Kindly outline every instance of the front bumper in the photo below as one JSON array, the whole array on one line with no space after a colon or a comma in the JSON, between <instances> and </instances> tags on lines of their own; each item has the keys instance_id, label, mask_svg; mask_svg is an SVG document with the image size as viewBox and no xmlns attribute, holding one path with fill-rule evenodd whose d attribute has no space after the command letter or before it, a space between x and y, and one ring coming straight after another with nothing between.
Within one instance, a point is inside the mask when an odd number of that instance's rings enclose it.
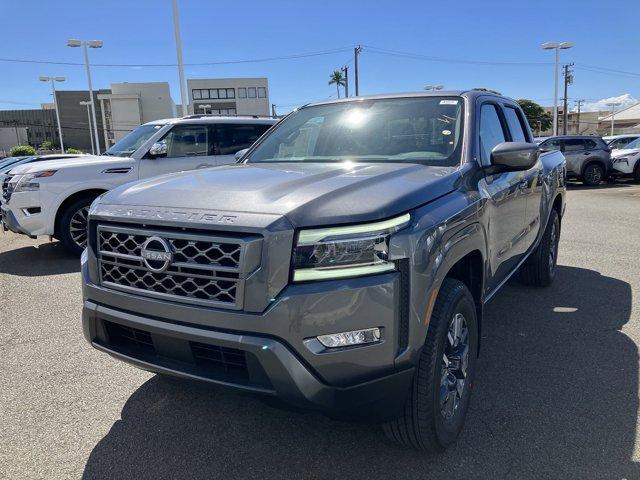
<instances>
[{"instance_id":1,"label":"front bumper","mask_svg":"<svg viewBox=\"0 0 640 480\"><path fill-rule=\"evenodd\" d=\"M48 231L45 211L40 206L39 192L18 192L12 194L9 202L3 202L0 208L2 217L3 229L10 230L16 233L27 235L31 237L53 233ZM39 213L29 213L28 209L33 209L40 208Z\"/></svg>"},{"instance_id":2,"label":"front bumper","mask_svg":"<svg viewBox=\"0 0 640 480\"><path fill-rule=\"evenodd\" d=\"M413 367L395 368L395 359L398 353L398 303L400 299L400 274L394 273L343 281L290 285L262 314L257 314L179 304L136 296L103 288L90 282L85 253L82 270L84 303L82 319L85 338L96 348L124 361L146 370L210 382L246 391L277 397L297 407L324 411L336 415L381 420L395 416L401 409L413 377ZM381 343L316 353L306 346L305 340L323 334L373 327L380 327L383 333Z\"/></svg>"}]
</instances>

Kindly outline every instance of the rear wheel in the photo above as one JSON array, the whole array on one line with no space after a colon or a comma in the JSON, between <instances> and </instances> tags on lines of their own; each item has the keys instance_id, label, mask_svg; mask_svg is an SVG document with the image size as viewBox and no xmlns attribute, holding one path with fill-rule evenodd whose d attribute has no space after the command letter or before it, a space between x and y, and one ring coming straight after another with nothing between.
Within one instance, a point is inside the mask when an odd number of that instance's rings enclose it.
<instances>
[{"instance_id":1,"label":"rear wheel","mask_svg":"<svg viewBox=\"0 0 640 480\"><path fill-rule=\"evenodd\" d=\"M582 176L583 183L588 186L597 186L603 181L605 176L604 169L599 163L593 163L586 166Z\"/></svg>"},{"instance_id":2,"label":"rear wheel","mask_svg":"<svg viewBox=\"0 0 640 480\"><path fill-rule=\"evenodd\" d=\"M555 276L556 271L560 234L560 220L556 210L552 209L548 220L547 225L539 244L520 268L519 275L521 282L527 285L538 286L547 286L551 284Z\"/></svg>"},{"instance_id":3,"label":"rear wheel","mask_svg":"<svg viewBox=\"0 0 640 480\"><path fill-rule=\"evenodd\" d=\"M93 200L93 197L84 197L77 200L67 207L61 215L57 235L64 246L70 253L79 256L86 246L89 207Z\"/></svg>"},{"instance_id":4,"label":"rear wheel","mask_svg":"<svg viewBox=\"0 0 640 480\"><path fill-rule=\"evenodd\" d=\"M402 415L384 424L383 429L388 438L402 446L427 451L440 451L452 444L458 437L462 429L469 403L475 371L478 343L477 321L474 299L465 285L458 280L446 278L440 289L431 318L426 339L415 373L411 390L407 398Z\"/></svg>"}]
</instances>

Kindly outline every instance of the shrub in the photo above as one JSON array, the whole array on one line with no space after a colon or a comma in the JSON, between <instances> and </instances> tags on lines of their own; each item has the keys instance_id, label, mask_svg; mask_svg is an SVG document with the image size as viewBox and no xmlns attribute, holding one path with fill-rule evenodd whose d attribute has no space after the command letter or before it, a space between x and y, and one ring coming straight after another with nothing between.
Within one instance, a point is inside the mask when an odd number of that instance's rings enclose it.
<instances>
[{"instance_id":1,"label":"shrub","mask_svg":"<svg viewBox=\"0 0 640 480\"><path fill-rule=\"evenodd\" d=\"M46 141L43 141L40 148L43 150L57 150L57 145L55 145L53 141L49 140L44 140Z\"/></svg>"},{"instance_id":2,"label":"shrub","mask_svg":"<svg viewBox=\"0 0 640 480\"><path fill-rule=\"evenodd\" d=\"M37 154L36 149L29 145L16 145L9 150L9 156L28 156Z\"/></svg>"},{"instance_id":3,"label":"shrub","mask_svg":"<svg viewBox=\"0 0 640 480\"><path fill-rule=\"evenodd\" d=\"M73 148L69 148L65 149L65 152L69 154L82 154L83 152L77 149Z\"/></svg>"}]
</instances>

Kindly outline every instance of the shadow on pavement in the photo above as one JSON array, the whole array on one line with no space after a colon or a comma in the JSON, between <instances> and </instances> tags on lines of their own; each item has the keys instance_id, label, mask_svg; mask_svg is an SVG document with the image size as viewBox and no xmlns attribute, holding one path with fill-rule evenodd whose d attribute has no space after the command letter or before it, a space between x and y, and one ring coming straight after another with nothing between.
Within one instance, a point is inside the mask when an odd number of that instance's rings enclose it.
<instances>
[{"instance_id":1,"label":"shadow on pavement","mask_svg":"<svg viewBox=\"0 0 640 480\"><path fill-rule=\"evenodd\" d=\"M19 276L43 276L79 272L80 270L80 259L66 252L60 242L51 242L37 245L10 250L0 252L0 273Z\"/></svg>"},{"instance_id":2,"label":"shadow on pavement","mask_svg":"<svg viewBox=\"0 0 640 480\"><path fill-rule=\"evenodd\" d=\"M640 478L640 469L631 460L635 439L638 408L638 353L635 345L620 329L630 318L632 294L629 284L591 270L561 266L553 286L542 290L511 284L487 306L476 389L463 435L453 449L439 455L428 455L399 449L388 443L377 426L340 423L316 414L299 414L271 408L255 399L204 385L154 377L141 386L126 402L119 420L93 450L85 467L84 478L395 478L616 478Z\"/></svg>"}]
</instances>

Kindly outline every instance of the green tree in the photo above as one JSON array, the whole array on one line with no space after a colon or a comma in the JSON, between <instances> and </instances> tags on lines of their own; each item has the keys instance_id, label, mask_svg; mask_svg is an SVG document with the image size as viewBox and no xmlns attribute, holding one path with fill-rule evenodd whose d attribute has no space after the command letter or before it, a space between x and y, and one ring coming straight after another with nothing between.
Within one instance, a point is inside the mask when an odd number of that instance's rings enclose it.
<instances>
[{"instance_id":1,"label":"green tree","mask_svg":"<svg viewBox=\"0 0 640 480\"><path fill-rule=\"evenodd\" d=\"M346 85L346 81L344 77L342 72L340 70L336 70L331 74L329 83L327 84L331 85L335 84L337 90L338 98L340 98L340 86L345 87Z\"/></svg>"},{"instance_id":2,"label":"green tree","mask_svg":"<svg viewBox=\"0 0 640 480\"><path fill-rule=\"evenodd\" d=\"M11 148L9 152L9 156L29 156L37 154L36 149L29 145L16 145Z\"/></svg>"},{"instance_id":3,"label":"green tree","mask_svg":"<svg viewBox=\"0 0 640 480\"><path fill-rule=\"evenodd\" d=\"M540 132L545 131L551 128L553 121L551 113L545 111L543 107L531 100L525 99L518 99L517 101L521 107L528 121L531 128L534 132Z\"/></svg>"}]
</instances>

